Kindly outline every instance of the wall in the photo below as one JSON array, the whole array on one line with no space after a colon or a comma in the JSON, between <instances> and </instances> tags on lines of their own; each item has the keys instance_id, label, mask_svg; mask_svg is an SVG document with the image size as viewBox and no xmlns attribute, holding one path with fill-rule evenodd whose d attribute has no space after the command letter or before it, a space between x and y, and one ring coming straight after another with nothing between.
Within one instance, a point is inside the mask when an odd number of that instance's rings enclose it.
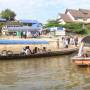
<instances>
[{"instance_id":1,"label":"wall","mask_svg":"<svg viewBox=\"0 0 90 90\"><path fill-rule=\"evenodd\" d=\"M59 22L59 24L66 24L66 22L62 19L60 19Z\"/></svg>"},{"instance_id":2,"label":"wall","mask_svg":"<svg viewBox=\"0 0 90 90\"><path fill-rule=\"evenodd\" d=\"M74 17L69 13L71 12L67 12L67 15L74 21L75 21Z\"/></svg>"}]
</instances>

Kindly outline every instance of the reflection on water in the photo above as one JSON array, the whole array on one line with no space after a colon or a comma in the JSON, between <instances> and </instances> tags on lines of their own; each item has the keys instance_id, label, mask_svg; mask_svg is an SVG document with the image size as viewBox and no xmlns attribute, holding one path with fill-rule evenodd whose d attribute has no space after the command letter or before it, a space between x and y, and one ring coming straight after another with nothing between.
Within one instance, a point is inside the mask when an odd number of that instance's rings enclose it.
<instances>
[{"instance_id":1,"label":"reflection on water","mask_svg":"<svg viewBox=\"0 0 90 90\"><path fill-rule=\"evenodd\" d=\"M81 68L74 65L74 64L70 58L72 57L70 56L61 56L59 57L41 58L35 59L17 60L6 60L0 61L0 90L90 90L90 67Z\"/></svg>"}]
</instances>

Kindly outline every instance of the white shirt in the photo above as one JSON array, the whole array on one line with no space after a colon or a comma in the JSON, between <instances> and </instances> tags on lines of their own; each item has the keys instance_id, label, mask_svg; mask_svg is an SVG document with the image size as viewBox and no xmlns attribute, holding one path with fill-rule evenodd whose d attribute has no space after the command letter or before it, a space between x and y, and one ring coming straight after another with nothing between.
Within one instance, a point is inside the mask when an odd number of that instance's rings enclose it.
<instances>
[{"instance_id":1,"label":"white shirt","mask_svg":"<svg viewBox=\"0 0 90 90\"><path fill-rule=\"evenodd\" d=\"M83 54L83 47L84 49L83 43L82 43L79 49L78 56L82 56Z\"/></svg>"},{"instance_id":2,"label":"white shirt","mask_svg":"<svg viewBox=\"0 0 90 90\"><path fill-rule=\"evenodd\" d=\"M29 49L26 49L25 53L27 54L25 55L30 55L31 54Z\"/></svg>"}]
</instances>

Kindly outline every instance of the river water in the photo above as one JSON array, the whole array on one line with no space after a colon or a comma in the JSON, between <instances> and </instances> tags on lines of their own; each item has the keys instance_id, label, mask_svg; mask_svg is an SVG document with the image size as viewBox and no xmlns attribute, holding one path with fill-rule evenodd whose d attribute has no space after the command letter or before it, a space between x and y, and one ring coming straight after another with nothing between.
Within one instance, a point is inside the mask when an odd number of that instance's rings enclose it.
<instances>
[{"instance_id":1,"label":"river water","mask_svg":"<svg viewBox=\"0 0 90 90\"><path fill-rule=\"evenodd\" d=\"M68 55L66 56L51 57L34 59L14 60L6 60L0 61L0 90L90 90L90 67L77 67L73 62L71 59L71 57L74 55Z\"/></svg>"}]
</instances>

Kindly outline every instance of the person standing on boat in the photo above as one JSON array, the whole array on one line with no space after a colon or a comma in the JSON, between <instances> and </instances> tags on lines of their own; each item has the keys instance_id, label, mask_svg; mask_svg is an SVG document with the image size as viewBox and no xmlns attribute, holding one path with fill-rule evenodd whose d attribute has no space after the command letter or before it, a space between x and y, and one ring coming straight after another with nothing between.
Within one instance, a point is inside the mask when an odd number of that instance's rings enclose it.
<instances>
[{"instance_id":1,"label":"person standing on boat","mask_svg":"<svg viewBox=\"0 0 90 90\"><path fill-rule=\"evenodd\" d=\"M79 57L83 56L84 52L84 43L81 43L78 54Z\"/></svg>"}]
</instances>

